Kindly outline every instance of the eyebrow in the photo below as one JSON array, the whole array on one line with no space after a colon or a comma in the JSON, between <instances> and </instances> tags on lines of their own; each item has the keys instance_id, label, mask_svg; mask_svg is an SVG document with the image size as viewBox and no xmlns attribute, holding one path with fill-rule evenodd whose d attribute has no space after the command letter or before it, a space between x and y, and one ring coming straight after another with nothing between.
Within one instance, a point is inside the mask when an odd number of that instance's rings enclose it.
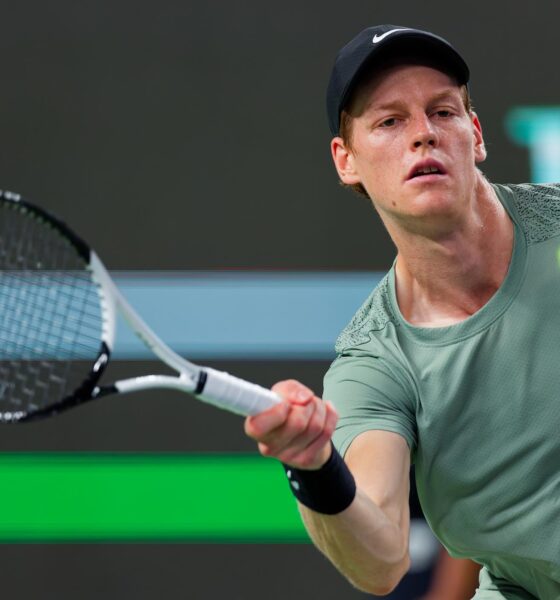
<instances>
[{"instance_id":1,"label":"eyebrow","mask_svg":"<svg viewBox=\"0 0 560 600\"><path fill-rule=\"evenodd\" d=\"M401 108L407 101L396 100L381 104L370 103L366 110L380 111L391 110L397 108ZM446 99L459 100L461 98L455 98L454 94L455 88L447 88L429 98L428 104L434 104Z\"/></svg>"}]
</instances>

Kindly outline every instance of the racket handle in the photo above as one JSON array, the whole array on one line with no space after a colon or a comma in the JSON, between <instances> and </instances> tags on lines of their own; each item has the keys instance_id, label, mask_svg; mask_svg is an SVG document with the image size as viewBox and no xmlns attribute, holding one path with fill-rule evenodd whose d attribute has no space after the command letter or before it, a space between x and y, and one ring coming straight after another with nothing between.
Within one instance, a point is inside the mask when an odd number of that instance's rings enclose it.
<instances>
[{"instance_id":1,"label":"racket handle","mask_svg":"<svg viewBox=\"0 0 560 600\"><path fill-rule=\"evenodd\" d=\"M227 410L244 416L255 415L268 409L281 401L280 397L270 390L231 375L227 373L209 368L202 369L206 375L206 380L202 389L197 395L204 401Z\"/></svg>"}]
</instances>

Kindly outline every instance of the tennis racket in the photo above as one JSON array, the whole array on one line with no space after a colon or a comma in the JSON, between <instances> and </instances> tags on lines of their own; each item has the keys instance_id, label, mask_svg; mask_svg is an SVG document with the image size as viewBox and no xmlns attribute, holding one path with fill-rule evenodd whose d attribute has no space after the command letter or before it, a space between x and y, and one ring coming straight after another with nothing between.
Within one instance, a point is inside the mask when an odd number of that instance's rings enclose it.
<instances>
[{"instance_id":1,"label":"tennis racket","mask_svg":"<svg viewBox=\"0 0 560 600\"><path fill-rule=\"evenodd\" d=\"M254 415L279 403L279 397L271 391L223 372L188 362L168 347L144 322L124 298L95 252L61 220L12 192L0 191L0 422L11 423L52 415L99 397L156 388L169 388L187 392L208 403L241 415ZM100 379L110 359L115 340L117 313L122 315L132 330L157 357L177 372L177 376L149 375L116 381L110 384L101 384Z\"/></svg>"}]
</instances>

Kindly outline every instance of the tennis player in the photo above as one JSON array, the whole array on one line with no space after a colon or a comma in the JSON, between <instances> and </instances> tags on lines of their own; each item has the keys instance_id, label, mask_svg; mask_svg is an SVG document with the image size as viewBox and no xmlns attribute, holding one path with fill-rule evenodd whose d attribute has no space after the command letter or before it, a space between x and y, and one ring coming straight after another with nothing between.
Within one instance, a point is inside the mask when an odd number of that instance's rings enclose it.
<instances>
[{"instance_id":1,"label":"tennis player","mask_svg":"<svg viewBox=\"0 0 560 600\"><path fill-rule=\"evenodd\" d=\"M489 182L479 168L486 156L481 124L469 100L469 69L452 45L432 33L386 24L363 30L339 52L332 72L327 99L332 155L340 180L370 198L398 250L395 263L337 340L338 356L326 375L323 402L299 382L287 381L274 386L286 401L246 422L246 433L258 441L261 453L282 460L313 542L357 588L380 596L392 591L409 568L409 466L414 461L420 501L430 526L452 556L470 558L483 565L476 599L560 599L560 185L499 185Z\"/></svg>"}]
</instances>

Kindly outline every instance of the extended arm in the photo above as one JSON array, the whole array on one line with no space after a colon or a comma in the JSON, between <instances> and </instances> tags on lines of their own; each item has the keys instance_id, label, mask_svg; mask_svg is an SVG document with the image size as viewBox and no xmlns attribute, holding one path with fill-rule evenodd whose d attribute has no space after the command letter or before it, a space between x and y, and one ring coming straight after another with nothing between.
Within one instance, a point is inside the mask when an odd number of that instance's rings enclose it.
<instances>
[{"instance_id":1,"label":"extended arm","mask_svg":"<svg viewBox=\"0 0 560 600\"><path fill-rule=\"evenodd\" d=\"M378 595L388 594L397 584L409 567L408 548L409 514L408 507L409 477L409 449L404 439L397 434L381 431L369 431L358 436L351 445L346 455L346 461L354 476L357 486L356 497L346 509L335 515L320 514L300 504L303 520L315 544L352 583L361 590ZM273 456L294 467L301 469L318 469L326 463L331 453L330 440L337 418L334 408L313 395L311 391L294 380L277 384L273 389L284 398L284 402L264 413L247 419L246 430L248 435L258 441L261 453L266 456Z\"/></svg>"},{"instance_id":2,"label":"extended arm","mask_svg":"<svg viewBox=\"0 0 560 600\"><path fill-rule=\"evenodd\" d=\"M346 455L346 461L356 480L357 494L352 504L343 512L333 516L321 515L300 505L300 510L309 533L315 544L352 583L361 590L378 595L388 594L397 585L409 567L408 545L409 527L409 449L403 438L397 434L383 431L369 431L358 436L351 445Z\"/></svg>"}]
</instances>

